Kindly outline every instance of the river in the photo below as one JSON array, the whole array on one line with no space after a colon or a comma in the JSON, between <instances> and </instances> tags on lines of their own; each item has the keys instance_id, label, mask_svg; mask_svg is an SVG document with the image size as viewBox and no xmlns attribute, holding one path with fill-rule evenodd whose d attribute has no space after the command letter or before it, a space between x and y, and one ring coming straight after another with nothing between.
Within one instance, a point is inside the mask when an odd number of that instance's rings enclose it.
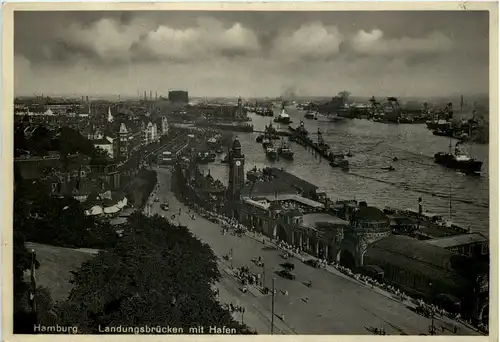
<instances>
[{"instance_id":1,"label":"river","mask_svg":"<svg viewBox=\"0 0 500 342\"><path fill-rule=\"evenodd\" d=\"M349 119L335 123L321 116L316 120L304 120L306 128L310 133L311 138L316 139L318 127L323 133L323 138L331 146L332 151L340 153L352 152L353 157L349 158L350 169L348 173L330 167L327 161L314 154L302 146L292 143L291 147L295 153L293 161L280 160L273 162L268 161L261 146L255 140L259 133L235 133L242 145L242 150L245 155L245 171L249 170L255 166L262 168L270 165L279 167L316 185L326 192L332 200L349 199L364 200L370 205L382 208L386 206L418 209L418 198L422 197L424 210L441 214L453 222L489 236L489 188L488 165L488 145L470 145L470 154L483 162L482 175L474 176L466 175L433 163L433 153L448 150L449 138L434 135L422 124L388 124L359 119ZM200 166L204 170L210 169L212 176L226 183L228 179L228 166L218 161L212 164ZM272 118L250 114L255 130L263 130ZM287 110L293 121L292 126L297 126L305 113L289 106ZM388 173L380 168L393 165L396 170ZM392 161L395 156L398 160Z\"/></svg>"}]
</instances>

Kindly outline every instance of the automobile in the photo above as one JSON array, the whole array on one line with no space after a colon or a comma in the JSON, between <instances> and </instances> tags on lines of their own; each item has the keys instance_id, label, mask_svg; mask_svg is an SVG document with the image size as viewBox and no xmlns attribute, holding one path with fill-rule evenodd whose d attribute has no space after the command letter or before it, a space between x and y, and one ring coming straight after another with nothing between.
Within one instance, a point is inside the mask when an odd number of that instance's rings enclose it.
<instances>
[{"instance_id":1,"label":"automobile","mask_svg":"<svg viewBox=\"0 0 500 342\"><path fill-rule=\"evenodd\" d=\"M295 275L289 271L283 269L282 271L281 269L278 273L281 277L286 278L290 280L294 280L295 279Z\"/></svg>"},{"instance_id":2,"label":"automobile","mask_svg":"<svg viewBox=\"0 0 500 342\"><path fill-rule=\"evenodd\" d=\"M294 269L294 264L290 262L286 262L280 265L286 270L290 270L289 271Z\"/></svg>"},{"instance_id":3,"label":"automobile","mask_svg":"<svg viewBox=\"0 0 500 342\"><path fill-rule=\"evenodd\" d=\"M161 205L161 209L167 211L169 210L169 205L168 203L164 203Z\"/></svg>"},{"instance_id":4,"label":"automobile","mask_svg":"<svg viewBox=\"0 0 500 342\"><path fill-rule=\"evenodd\" d=\"M157 196L154 200L154 202L159 202L159 198Z\"/></svg>"},{"instance_id":5,"label":"automobile","mask_svg":"<svg viewBox=\"0 0 500 342\"><path fill-rule=\"evenodd\" d=\"M313 267L318 268L320 267L320 265L319 261L318 261L314 259L308 259L310 260L306 260L305 263L306 264Z\"/></svg>"}]
</instances>

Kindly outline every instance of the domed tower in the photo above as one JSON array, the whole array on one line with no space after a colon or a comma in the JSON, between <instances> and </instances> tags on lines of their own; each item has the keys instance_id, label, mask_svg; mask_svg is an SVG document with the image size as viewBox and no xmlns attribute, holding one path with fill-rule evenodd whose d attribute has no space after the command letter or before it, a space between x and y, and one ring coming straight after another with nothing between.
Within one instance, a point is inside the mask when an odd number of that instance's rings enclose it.
<instances>
[{"instance_id":1,"label":"domed tower","mask_svg":"<svg viewBox=\"0 0 500 342\"><path fill-rule=\"evenodd\" d=\"M230 152L229 159L229 170L228 193L228 200L239 200L240 193L241 189L245 182L244 175L244 167L245 157L242 153L241 149L241 145L238 139L235 138Z\"/></svg>"},{"instance_id":2,"label":"domed tower","mask_svg":"<svg viewBox=\"0 0 500 342\"><path fill-rule=\"evenodd\" d=\"M356 242L355 244L354 257L356 266L363 266L363 257L367 249L368 245L388 236L391 234L390 220L381 210L375 207L367 206L365 202L361 202L358 210L354 212L350 220L351 238Z\"/></svg>"}]
</instances>

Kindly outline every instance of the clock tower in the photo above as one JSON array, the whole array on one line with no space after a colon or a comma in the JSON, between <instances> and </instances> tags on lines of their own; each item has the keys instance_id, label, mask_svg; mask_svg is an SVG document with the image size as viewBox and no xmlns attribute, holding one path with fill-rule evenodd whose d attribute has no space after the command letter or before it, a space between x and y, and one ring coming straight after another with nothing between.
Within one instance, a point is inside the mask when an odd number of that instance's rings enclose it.
<instances>
[{"instance_id":1,"label":"clock tower","mask_svg":"<svg viewBox=\"0 0 500 342\"><path fill-rule=\"evenodd\" d=\"M228 200L239 200L240 192L245 182L244 166L245 158L241 151L241 145L238 139L236 138L233 143L232 148L229 155L229 169L228 196Z\"/></svg>"}]
</instances>

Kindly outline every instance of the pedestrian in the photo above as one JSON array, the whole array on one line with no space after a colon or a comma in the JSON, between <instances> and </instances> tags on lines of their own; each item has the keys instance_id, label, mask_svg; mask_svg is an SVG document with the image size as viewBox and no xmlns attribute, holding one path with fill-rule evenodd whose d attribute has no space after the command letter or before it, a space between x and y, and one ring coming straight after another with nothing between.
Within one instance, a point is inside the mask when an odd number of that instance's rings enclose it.
<instances>
[{"instance_id":1,"label":"pedestrian","mask_svg":"<svg viewBox=\"0 0 500 342\"><path fill-rule=\"evenodd\" d=\"M281 316L281 320L284 321L284 315L282 312Z\"/></svg>"},{"instance_id":2,"label":"pedestrian","mask_svg":"<svg viewBox=\"0 0 500 342\"><path fill-rule=\"evenodd\" d=\"M284 296L288 296L288 291L286 289L284 294L286 295Z\"/></svg>"},{"instance_id":3,"label":"pedestrian","mask_svg":"<svg viewBox=\"0 0 500 342\"><path fill-rule=\"evenodd\" d=\"M442 324L441 326L441 329L443 333L445 332L445 328Z\"/></svg>"},{"instance_id":4,"label":"pedestrian","mask_svg":"<svg viewBox=\"0 0 500 342\"><path fill-rule=\"evenodd\" d=\"M455 324L453 331L454 329L454 333L457 334L458 329L456 325Z\"/></svg>"}]
</instances>

